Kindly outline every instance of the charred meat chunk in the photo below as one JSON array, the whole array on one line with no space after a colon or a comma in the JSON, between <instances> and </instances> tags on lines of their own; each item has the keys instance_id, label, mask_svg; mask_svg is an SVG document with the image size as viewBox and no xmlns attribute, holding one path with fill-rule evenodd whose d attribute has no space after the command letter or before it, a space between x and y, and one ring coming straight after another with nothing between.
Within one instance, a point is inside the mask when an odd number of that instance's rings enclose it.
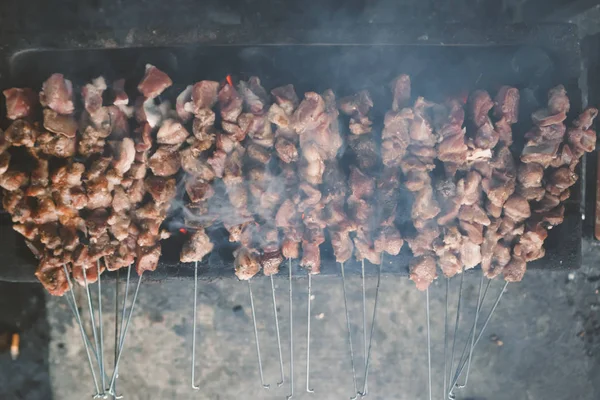
<instances>
[{"instance_id":1,"label":"charred meat chunk","mask_svg":"<svg viewBox=\"0 0 600 400\"><path fill-rule=\"evenodd\" d=\"M137 252L137 258L135 267L137 273L141 276L143 272L148 271L153 271L157 268L159 259L161 254L161 244L156 244L155 246L149 247L138 247Z\"/></svg>"},{"instance_id":2,"label":"charred meat chunk","mask_svg":"<svg viewBox=\"0 0 600 400\"><path fill-rule=\"evenodd\" d=\"M148 162L148 166L156 176L168 177L169 176L175 175L181 166L181 161L180 154L177 148L173 146L161 145L150 158Z\"/></svg>"},{"instance_id":3,"label":"charred meat chunk","mask_svg":"<svg viewBox=\"0 0 600 400\"><path fill-rule=\"evenodd\" d=\"M146 189L150 194L154 200L159 204L163 204L169 202L175 197L176 193L176 182L174 178L169 179L162 177L156 177L152 176L145 179L145 183Z\"/></svg>"},{"instance_id":4,"label":"charred meat chunk","mask_svg":"<svg viewBox=\"0 0 600 400\"><path fill-rule=\"evenodd\" d=\"M13 146L18 146L33 147L39 134L37 130L33 125L28 122L24 120L16 120L8 127L4 133L4 139Z\"/></svg>"},{"instance_id":5,"label":"charred meat chunk","mask_svg":"<svg viewBox=\"0 0 600 400\"><path fill-rule=\"evenodd\" d=\"M253 251L243 247L236 251L234 263L235 269L235 273L239 280L248 280L257 274L260 270L260 266L257 255Z\"/></svg>"},{"instance_id":6,"label":"charred meat chunk","mask_svg":"<svg viewBox=\"0 0 600 400\"><path fill-rule=\"evenodd\" d=\"M202 261L203 258L212 251L214 246L207 234L203 229L199 229L191 234L186 241L181 252L181 262L189 262Z\"/></svg>"}]
</instances>

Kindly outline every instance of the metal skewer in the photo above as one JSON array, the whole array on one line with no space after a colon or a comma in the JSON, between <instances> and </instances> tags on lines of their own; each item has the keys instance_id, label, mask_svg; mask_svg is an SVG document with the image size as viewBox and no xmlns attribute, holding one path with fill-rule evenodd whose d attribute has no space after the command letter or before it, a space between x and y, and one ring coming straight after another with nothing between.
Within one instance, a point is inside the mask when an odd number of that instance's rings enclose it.
<instances>
[{"instance_id":1,"label":"metal skewer","mask_svg":"<svg viewBox=\"0 0 600 400\"><path fill-rule=\"evenodd\" d=\"M116 362L118 355L118 351L120 336L119 313L119 289L120 273L120 269L117 269L116 273L115 286L115 316L114 349L114 359L113 370L116 370ZM113 399L119 399L123 397L113 393ZM116 394L116 382L116 381L115 379L114 390ZM117 373L117 379L118 377L118 371Z\"/></svg>"},{"instance_id":2,"label":"metal skewer","mask_svg":"<svg viewBox=\"0 0 600 400\"><path fill-rule=\"evenodd\" d=\"M69 289L70 296L72 303L69 301L69 297L67 297L67 301L76 319L84 345L86 353L96 392L94 396L96 399L100 394L100 390L97 379L94 369L91 354L91 346L88 339L84 329L80 314L78 308L73 286L70 277L66 264L64 264L63 267L66 276Z\"/></svg>"},{"instance_id":3,"label":"metal skewer","mask_svg":"<svg viewBox=\"0 0 600 400\"><path fill-rule=\"evenodd\" d=\"M96 326L95 319L95 315L93 307L89 285L87 278L86 268L82 267L83 276L86 295L86 299L88 306L92 328L92 332L95 346L94 351L96 354L99 362L98 354L99 344Z\"/></svg>"},{"instance_id":4,"label":"metal skewer","mask_svg":"<svg viewBox=\"0 0 600 400\"><path fill-rule=\"evenodd\" d=\"M88 305L89 310L93 336L95 345L94 350L96 360L100 371L101 377L101 384L102 392L97 393L93 398L101 398L106 397L105 392L105 383L103 367L103 354L100 353L101 347L98 337L98 331L96 325L95 314L88 280L87 279L87 274L85 266L83 266L82 269L86 294L86 298ZM99 273L97 278L99 283L100 277ZM101 320L100 321L100 325L102 325ZM99 289L99 294L101 293ZM98 316L101 318L101 315Z\"/></svg>"},{"instance_id":5,"label":"metal skewer","mask_svg":"<svg viewBox=\"0 0 600 400\"><path fill-rule=\"evenodd\" d=\"M90 349L91 353L96 361L96 364L98 361L98 357L96 353L94 351L93 346L86 332L85 337L85 342L84 344ZM76 314L75 309L75 308L69 295L68 297L66 297L69 308L75 317Z\"/></svg>"},{"instance_id":6,"label":"metal skewer","mask_svg":"<svg viewBox=\"0 0 600 400\"><path fill-rule=\"evenodd\" d=\"M311 303L312 275L310 271L308 271L308 304L307 311L308 309L307 320L307 344L306 367L306 391L309 393L314 393L314 390L310 388L310 348L311 326Z\"/></svg>"},{"instance_id":7,"label":"metal skewer","mask_svg":"<svg viewBox=\"0 0 600 400\"><path fill-rule=\"evenodd\" d=\"M287 400L291 400L293 396L294 392L294 363L293 340L293 295L292 272L292 263L291 258L288 258L289 278L289 320L290 327L289 332L290 348L289 346L290 354L290 393L287 397L286 396Z\"/></svg>"},{"instance_id":8,"label":"metal skewer","mask_svg":"<svg viewBox=\"0 0 600 400\"><path fill-rule=\"evenodd\" d=\"M375 324L375 320L377 312L378 298L380 286L381 278L381 272L383 261L384 254L382 251L380 258L381 261L378 267L377 282L376 286L375 299L371 327L369 338L369 342L368 349L366 357L364 377L363 384L363 391L358 393L363 397L367 395L367 385L368 375L370 363L370 358L372 346L372 341Z\"/></svg>"},{"instance_id":9,"label":"metal skewer","mask_svg":"<svg viewBox=\"0 0 600 400\"><path fill-rule=\"evenodd\" d=\"M465 362L465 358L467 353L467 349L469 348L469 342L474 334L476 327L472 326L468 336L464 347L460 357L459 356L459 361L458 365L460 365L461 365ZM491 282L489 279L488 281L480 301L479 303L482 305L487 295ZM458 385L453 388L448 386L448 391L458 388ZM448 371L450 372L450 378L456 375L452 375L452 371ZM457 370L453 372L456 374L458 370L458 366L457 366Z\"/></svg>"},{"instance_id":10,"label":"metal skewer","mask_svg":"<svg viewBox=\"0 0 600 400\"><path fill-rule=\"evenodd\" d=\"M355 400L358 394L356 374L355 367L354 356L351 331L350 320L347 302L346 286L345 279L345 272L344 263L340 262L343 291L344 303L346 317L347 327L348 342L351 362L353 383L354 387L353 397L351 397L351 400ZM364 279L364 272L363 277ZM366 324L365 327L366 330Z\"/></svg>"},{"instance_id":11,"label":"metal skewer","mask_svg":"<svg viewBox=\"0 0 600 400\"><path fill-rule=\"evenodd\" d=\"M119 355L119 349L121 345L123 338L123 333L125 322L125 314L129 291L129 286L131 274L131 269L132 265L130 264L128 267L126 282L126 287L121 314L121 321L119 327L118 340L116 339L114 364L113 368L113 372L115 375L115 383L108 390L115 400L121 399L124 397L116 394L116 383L119 376L117 360ZM115 305L116 310L115 323L118 319L119 314L118 311L118 300ZM120 270L117 270L117 288L118 290L119 272Z\"/></svg>"},{"instance_id":12,"label":"metal skewer","mask_svg":"<svg viewBox=\"0 0 600 400\"><path fill-rule=\"evenodd\" d=\"M105 373L104 354L104 345L103 326L102 303L101 273L100 261L98 258L97 263L97 275L98 303L98 307L99 341L100 345L99 352L99 362L101 379L103 391L102 395L105 397L106 383Z\"/></svg>"},{"instance_id":13,"label":"metal skewer","mask_svg":"<svg viewBox=\"0 0 600 400\"><path fill-rule=\"evenodd\" d=\"M495 301L476 339L473 345L474 348L477 345L483 334L503 295L509 282L505 282L503 287ZM448 395L449 398L453 398L453 391L466 365L467 360L462 359L459 363L460 367L457 367L457 371L452 382ZM473 330L471 335L475 335L475 330ZM468 344L467 344L463 353L466 351Z\"/></svg>"},{"instance_id":14,"label":"metal skewer","mask_svg":"<svg viewBox=\"0 0 600 400\"><path fill-rule=\"evenodd\" d=\"M201 388L195 385L195 367L196 345L196 339L197 317L197 303L198 267L198 261L195 262L194 279L194 293L193 316L193 323L192 346L191 385L192 389L197 390Z\"/></svg>"},{"instance_id":15,"label":"metal skewer","mask_svg":"<svg viewBox=\"0 0 600 400\"><path fill-rule=\"evenodd\" d=\"M124 347L126 337L131 319L137 299L143 276L143 273L139 275L138 280L134 294L129 314L125 323L123 329L119 344L119 349L115 366L111 379L109 386L109 393L115 397L114 386L116 377ZM128 274L128 281L127 283L126 298L129 285L129 272ZM124 318L125 312L125 302L124 302L122 319ZM130 265L129 269L132 267Z\"/></svg>"},{"instance_id":16,"label":"metal skewer","mask_svg":"<svg viewBox=\"0 0 600 400\"><path fill-rule=\"evenodd\" d=\"M446 276L445 306L444 339L444 372L443 389L443 393L446 393L447 389L448 374L447 365L447 358L448 336L448 325L449 303L449 294L450 278Z\"/></svg>"},{"instance_id":17,"label":"metal skewer","mask_svg":"<svg viewBox=\"0 0 600 400\"><path fill-rule=\"evenodd\" d=\"M128 298L129 290L129 286L132 266L131 263L128 267L126 282L126 286L125 295L123 301L123 305L121 315L121 320L119 328L119 344L118 348L120 348L123 340L123 332L125 324L126 307ZM116 350L115 363L113 371L115 375L115 384L110 391L115 398L122 398L122 396L117 396L115 392L114 388L116 384L116 379L119 375L117 361L119 355L117 349Z\"/></svg>"},{"instance_id":18,"label":"metal skewer","mask_svg":"<svg viewBox=\"0 0 600 400\"><path fill-rule=\"evenodd\" d=\"M250 279L247 279L251 306L251 310L253 322L255 338L256 349L258 361L260 378L263 389L269 389L271 385L265 384L264 380L262 362L260 351L259 339L256 320L254 303L253 296Z\"/></svg>"},{"instance_id":19,"label":"metal skewer","mask_svg":"<svg viewBox=\"0 0 600 400\"><path fill-rule=\"evenodd\" d=\"M462 269L459 290L459 294L457 306L457 312L455 322L454 332L452 346L450 361L450 375L452 372L454 365L456 342L458 334L458 329L460 321L460 313L462 297L462 290L464 281L464 277L465 273L464 268ZM448 392L450 391L450 387L446 387L444 391Z\"/></svg>"},{"instance_id":20,"label":"metal skewer","mask_svg":"<svg viewBox=\"0 0 600 400\"><path fill-rule=\"evenodd\" d=\"M473 332L476 328L477 324L479 315L481 309L482 295L482 290L485 276L482 271L481 277L478 296L478 300L474 319L473 328ZM468 361L466 374L465 377L465 381L463 385L457 385L457 389L461 389L467 386L471 364L472 357L474 348L474 343L475 335L471 333L471 342Z\"/></svg>"},{"instance_id":21,"label":"metal skewer","mask_svg":"<svg viewBox=\"0 0 600 400\"><path fill-rule=\"evenodd\" d=\"M363 322L363 349L364 353L365 363L364 367L366 372L367 368L367 364L368 352L367 342L366 307L366 298L365 275L365 268L364 257L361 261L361 277L362 279L361 284L362 288L362 292ZM361 396L366 396L368 392L368 385L365 377L363 384L363 390Z\"/></svg>"},{"instance_id":22,"label":"metal skewer","mask_svg":"<svg viewBox=\"0 0 600 400\"><path fill-rule=\"evenodd\" d=\"M279 355L280 369L280 382L277 383L277 386L280 387L284 384L284 367L283 363L282 350L279 325L277 308L275 288L274 284L273 275L270 275L270 280L272 292L272 296L273 308L275 323Z\"/></svg>"},{"instance_id":23,"label":"metal skewer","mask_svg":"<svg viewBox=\"0 0 600 400\"><path fill-rule=\"evenodd\" d=\"M427 288L426 293L426 308L427 330L427 345L428 349L427 353L428 361L428 386L429 400L432 400L432 382L431 359L431 345L430 322L430 315L429 292L429 288Z\"/></svg>"}]
</instances>

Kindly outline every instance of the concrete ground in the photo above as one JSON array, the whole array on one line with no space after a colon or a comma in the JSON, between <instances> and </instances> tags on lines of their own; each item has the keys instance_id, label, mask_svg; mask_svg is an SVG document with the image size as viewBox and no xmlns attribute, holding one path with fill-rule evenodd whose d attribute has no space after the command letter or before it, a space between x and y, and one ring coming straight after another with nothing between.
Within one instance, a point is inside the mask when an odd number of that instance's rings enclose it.
<instances>
[{"instance_id":1,"label":"concrete ground","mask_svg":"<svg viewBox=\"0 0 600 400\"><path fill-rule=\"evenodd\" d=\"M197 381L201 391L193 391L190 386L193 284L190 280L142 285L120 366L118 389L128 399L283 399L289 392L289 331L287 278L276 279L286 383L278 389L279 365L269 281L263 278L252 281L265 379L272 389L266 390L260 386L247 285L236 280L199 284L197 355ZM597 267L600 251L584 243L584 267L574 272L551 272L529 271L522 283L509 285L474 354L468 387L456 393L459 399L600 399L600 299L598 292L600 277ZM47 297L45 311L28 331L50 332L46 341L24 331L22 338L22 358L11 362L7 353L0 354L0 399L83 399L93 395L93 384L78 329L63 299ZM425 294L417 291L405 277L384 277L381 284L380 299L374 336L369 382L369 398L374 399L428 399L428 390ZM348 349L341 280L334 277L316 277L313 282L311 361L311 386L316 393L306 394L306 330L307 279L294 281L294 397L300 399L348 399L353 393L352 373ZM431 289L432 376L433 398L442 399L444 357L445 281L439 279ZM359 390L362 386L363 355L360 277L347 277L347 289ZM479 274L468 274L464 282L461 321L455 352L461 353L473 318L479 285ZM104 287L105 354L112 373L114 345L114 284ZM483 319L502 286L500 281L492 283L481 315ZM451 280L450 314L451 327L456 314L456 299L460 278ZM367 279L369 321L375 290L375 278ZM89 321L82 293L78 293L83 316Z\"/></svg>"}]
</instances>

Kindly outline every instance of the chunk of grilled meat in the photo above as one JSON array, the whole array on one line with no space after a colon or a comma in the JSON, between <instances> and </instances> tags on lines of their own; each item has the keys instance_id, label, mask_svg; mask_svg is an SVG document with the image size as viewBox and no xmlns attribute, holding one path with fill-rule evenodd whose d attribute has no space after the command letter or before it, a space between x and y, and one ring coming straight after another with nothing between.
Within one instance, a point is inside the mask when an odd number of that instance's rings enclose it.
<instances>
[{"instance_id":1,"label":"chunk of grilled meat","mask_svg":"<svg viewBox=\"0 0 600 400\"><path fill-rule=\"evenodd\" d=\"M139 84L138 89L146 99L152 99L158 96L166 89L172 85L172 81L167 74L150 64L146 64L146 68L145 75Z\"/></svg>"},{"instance_id":2,"label":"chunk of grilled meat","mask_svg":"<svg viewBox=\"0 0 600 400\"><path fill-rule=\"evenodd\" d=\"M137 252L137 258L135 268L138 275L142 275L143 272L148 271L153 271L157 268L159 260L161 253L161 246L158 242L156 245L149 247L138 247Z\"/></svg>"},{"instance_id":3,"label":"chunk of grilled meat","mask_svg":"<svg viewBox=\"0 0 600 400\"><path fill-rule=\"evenodd\" d=\"M145 179L145 186L147 191L158 204L162 204L170 202L174 198L176 194L176 182L174 178L169 179L161 177L154 177L152 176Z\"/></svg>"},{"instance_id":4,"label":"chunk of grilled meat","mask_svg":"<svg viewBox=\"0 0 600 400\"><path fill-rule=\"evenodd\" d=\"M320 269L321 261L319 243L309 241L302 239L302 258L300 264L303 268L307 269L308 273L313 274L320 274Z\"/></svg>"},{"instance_id":5,"label":"chunk of grilled meat","mask_svg":"<svg viewBox=\"0 0 600 400\"><path fill-rule=\"evenodd\" d=\"M72 83L61 74L55 73L43 83L41 92L40 93L40 102L44 107L48 107L57 112L65 115L73 113L74 109L72 98Z\"/></svg>"},{"instance_id":6,"label":"chunk of grilled meat","mask_svg":"<svg viewBox=\"0 0 600 400\"><path fill-rule=\"evenodd\" d=\"M187 262L202 261L203 258L212 251L214 246L204 229L199 229L192 233L187 239L182 249L180 258L182 262Z\"/></svg>"},{"instance_id":7,"label":"chunk of grilled meat","mask_svg":"<svg viewBox=\"0 0 600 400\"><path fill-rule=\"evenodd\" d=\"M521 281L525 273L526 269L526 261L519 255L517 255L519 245L515 245L515 249L513 250L513 254L509 263L504 267L502 271L504 278L507 282L517 282Z\"/></svg>"},{"instance_id":8,"label":"chunk of grilled meat","mask_svg":"<svg viewBox=\"0 0 600 400\"><path fill-rule=\"evenodd\" d=\"M411 109L404 109L398 112L391 111L386 114L384 122L384 128L382 134L381 156L384 165L391 167L395 166L399 166L401 161L404 156L410 140L410 127L414 116Z\"/></svg>"},{"instance_id":9,"label":"chunk of grilled meat","mask_svg":"<svg viewBox=\"0 0 600 400\"><path fill-rule=\"evenodd\" d=\"M272 251L264 251L262 255L259 258L260 263L263 270L263 274L266 276L276 275L279 271L279 267L283 259L281 252L277 249Z\"/></svg>"},{"instance_id":10,"label":"chunk of grilled meat","mask_svg":"<svg viewBox=\"0 0 600 400\"><path fill-rule=\"evenodd\" d=\"M292 114L299 103L299 99L296 93L293 85L289 84L289 85L282 86L274 89L271 92L276 102L288 115Z\"/></svg>"},{"instance_id":11,"label":"chunk of grilled meat","mask_svg":"<svg viewBox=\"0 0 600 400\"><path fill-rule=\"evenodd\" d=\"M181 167L181 160L180 153L178 150L178 145L161 145L149 159L148 164L154 175L164 177L175 175Z\"/></svg>"},{"instance_id":12,"label":"chunk of grilled meat","mask_svg":"<svg viewBox=\"0 0 600 400\"><path fill-rule=\"evenodd\" d=\"M235 273L239 280L248 280L257 274L260 270L260 264L256 252L247 248L242 247L236 250L234 263L235 269Z\"/></svg>"},{"instance_id":13,"label":"chunk of grilled meat","mask_svg":"<svg viewBox=\"0 0 600 400\"><path fill-rule=\"evenodd\" d=\"M20 119L15 121L8 127L4 133L4 139L10 146L16 146L33 147L39 134L39 133L35 126L24 120ZM53 137L54 135L47 134L47 136Z\"/></svg>"},{"instance_id":14,"label":"chunk of grilled meat","mask_svg":"<svg viewBox=\"0 0 600 400\"><path fill-rule=\"evenodd\" d=\"M195 114L201 113L201 110L211 109L217 102L217 95L219 87L219 82L204 80L194 84L191 93L191 103L188 107L186 103L186 109Z\"/></svg>"},{"instance_id":15,"label":"chunk of grilled meat","mask_svg":"<svg viewBox=\"0 0 600 400\"><path fill-rule=\"evenodd\" d=\"M436 267L436 261L434 257L430 255L426 255L422 256L416 257L410 261L410 278L415 284L418 290L423 291L427 290L429 286L437 276Z\"/></svg>"},{"instance_id":16,"label":"chunk of grilled meat","mask_svg":"<svg viewBox=\"0 0 600 400\"><path fill-rule=\"evenodd\" d=\"M375 235L374 246L375 251L379 253L385 252L393 256L395 256L399 254L404 243L401 235L397 228L393 226L385 226L378 230Z\"/></svg>"},{"instance_id":17,"label":"chunk of grilled meat","mask_svg":"<svg viewBox=\"0 0 600 400\"><path fill-rule=\"evenodd\" d=\"M407 106L408 103L411 97L411 81L409 76L405 74L402 74L392 81L391 85L392 87L393 97L392 110L397 111Z\"/></svg>"},{"instance_id":18,"label":"chunk of grilled meat","mask_svg":"<svg viewBox=\"0 0 600 400\"><path fill-rule=\"evenodd\" d=\"M68 291L69 287L66 274L62 265L56 265L52 257L48 256L41 260L35 274L46 290L52 295L57 296L61 296Z\"/></svg>"},{"instance_id":19,"label":"chunk of grilled meat","mask_svg":"<svg viewBox=\"0 0 600 400\"><path fill-rule=\"evenodd\" d=\"M345 97L339 100L339 107L342 112L349 116L360 117L366 116L369 112L369 111L373 106L373 102L370 95L368 91L364 90L353 95Z\"/></svg>"},{"instance_id":20,"label":"chunk of grilled meat","mask_svg":"<svg viewBox=\"0 0 600 400\"><path fill-rule=\"evenodd\" d=\"M75 138L78 127L78 125L74 118L70 115L64 115L60 114L53 110L49 109L44 109L43 116L44 114L43 126L49 131L57 134L62 135L70 139Z\"/></svg>"},{"instance_id":21,"label":"chunk of grilled meat","mask_svg":"<svg viewBox=\"0 0 600 400\"><path fill-rule=\"evenodd\" d=\"M500 119L504 118L507 124L515 124L518 120L519 103L520 97L518 89L508 86L503 86L499 89L494 101L494 114L496 118Z\"/></svg>"},{"instance_id":22,"label":"chunk of grilled meat","mask_svg":"<svg viewBox=\"0 0 600 400\"><path fill-rule=\"evenodd\" d=\"M8 191L15 191L21 187L25 186L29 183L29 179L28 175L24 172L9 169L4 174L0 176L0 187L1 187Z\"/></svg>"},{"instance_id":23,"label":"chunk of grilled meat","mask_svg":"<svg viewBox=\"0 0 600 400\"><path fill-rule=\"evenodd\" d=\"M225 121L233 123L236 123L238 117L241 114L243 106L243 98L234 87L226 83L218 92L218 101L220 108L221 118Z\"/></svg>"},{"instance_id":24,"label":"chunk of grilled meat","mask_svg":"<svg viewBox=\"0 0 600 400\"><path fill-rule=\"evenodd\" d=\"M157 133L157 143L160 144L172 145L184 143L187 138L189 137L189 133L183 125L179 122L173 119L165 119L162 123Z\"/></svg>"},{"instance_id":25,"label":"chunk of grilled meat","mask_svg":"<svg viewBox=\"0 0 600 400\"><path fill-rule=\"evenodd\" d=\"M529 202L523 197L517 194L513 194L504 204L504 214L516 222L520 222L530 217L531 213Z\"/></svg>"},{"instance_id":26,"label":"chunk of grilled meat","mask_svg":"<svg viewBox=\"0 0 600 400\"><path fill-rule=\"evenodd\" d=\"M38 101L36 94L31 88L11 88L3 91L3 94L6 99L6 109L7 119L15 120L32 116Z\"/></svg>"}]
</instances>

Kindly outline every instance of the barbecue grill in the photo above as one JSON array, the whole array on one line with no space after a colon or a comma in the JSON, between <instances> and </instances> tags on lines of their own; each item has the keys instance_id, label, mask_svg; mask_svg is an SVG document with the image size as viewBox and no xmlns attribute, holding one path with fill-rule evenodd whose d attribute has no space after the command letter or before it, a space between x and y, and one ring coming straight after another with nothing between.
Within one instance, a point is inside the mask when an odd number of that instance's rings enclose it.
<instances>
[{"instance_id":1,"label":"barbecue grill","mask_svg":"<svg viewBox=\"0 0 600 400\"><path fill-rule=\"evenodd\" d=\"M123 77L132 84L140 80L145 63L153 63L167 72L181 89L189 82L205 79L221 80L226 73L242 78L257 74L267 88L293 81L299 92L331 88L342 96L368 87L376 105L390 104L389 81L400 72L409 73L414 81L414 91L428 98L439 99L448 94L480 88L494 90L504 83L525 90L523 116L537 108L550 87L561 82L569 92L573 110L581 110L579 82L581 57L576 29L571 25L549 23L530 26L490 27L482 30L461 25L438 26L433 30L413 30L396 26L366 26L330 29L285 29L231 28L157 31L101 32L91 35L28 37L7 35L2 39L5 59L1 67L2 86L37 87L54 71L60 71L80 85L103 73L109 79ZM565 222L550 233L546 257L531 264L530 268L576 268L580 264L581 234L581 187L578 181L566 205ZM11 226L8 216L4 216L2 245L9 260L0 271L0 277L6 280L34 281L35 260ZM165 242L159 268L147 279L188 278L193 277L193 265L179 263L178 258L183 238L175 232L175 236ZM201 264L200 280L232 276L230 245L220 242L209 258ZM406 249L396 258L388 257L383 268L383 273L406 274L410 253ZM328 247L323 249L323 274L335 274L338 270ZM386 108L376 106L372 113L374 121L381 121ZM348 262L347 273L358 273L361 269L358 263ZM515 129L525 129L518 124Z\"/></svg>"}]
</instances>

